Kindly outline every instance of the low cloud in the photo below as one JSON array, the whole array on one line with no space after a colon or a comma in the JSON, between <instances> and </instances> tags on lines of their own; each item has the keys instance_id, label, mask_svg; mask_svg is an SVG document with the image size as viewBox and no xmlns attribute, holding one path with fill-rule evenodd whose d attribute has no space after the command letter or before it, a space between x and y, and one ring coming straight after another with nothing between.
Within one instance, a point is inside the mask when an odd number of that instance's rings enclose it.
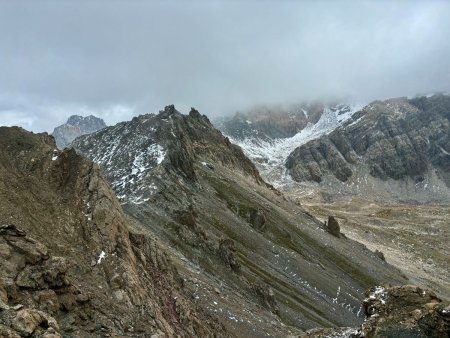
<instances>
[{"instance_id":1,"label":"low cloud","mask_svg":"<svg viewBox=\"0 0 450 338\"><path fill-rule=\"evenodd\" d=\"M98 1L93 2L41 1L37 3L23 2L0 2L0 124L18 124L36 131L52 131L53 127L65 121L69 115L94 113L110 124L131 118L135 114L155 112L172 103L185 112L192 106L209 115L228 113L257 104L287 103L332 96L344 96L364 101L380 98L450 90L450 3L445 1L314 1L309 2L279 1L144 2Z\"/></svg>"}]
</instances>

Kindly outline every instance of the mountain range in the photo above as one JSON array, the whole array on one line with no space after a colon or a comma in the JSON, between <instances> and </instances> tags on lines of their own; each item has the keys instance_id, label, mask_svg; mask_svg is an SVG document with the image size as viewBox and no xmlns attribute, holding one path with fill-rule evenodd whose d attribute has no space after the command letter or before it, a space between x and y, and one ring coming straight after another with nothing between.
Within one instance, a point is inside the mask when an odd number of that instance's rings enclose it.
<instances>
[{"instance_id":1,"label":"mountain range","mask_svg":"<svg viewBox=\"0 0 450 338\"><path fill-rule=\"evenodd\" d=\"M84 130L65 150L59 150L52 135L31 133L16 127L0 129L0 266L4 272L0 280L0 335L7 337L77 337L82 336L173 337L442 337L450 331L450 308L439 299L448 295L445 283L445 269L439 271L444 281L436 293L419 286L403 286L412 282L434 287L427 274L422 281L401 271L401 264L391 265L389 251L387 256L370 242L353 240L360 224L352 225L348 207L334 209L332 204L308 205L303 197L311 192L331 203L343 201L361 194L374 209L378 197L398 203L448 203L449 103L448 95L436 95L431 97L377 101L363 107L358 105L313 103L277 108L260 108L223 119L216 124L226 136L213 126L208 117L193 109L185 116L169 105L157 114L146 114L108 127L96 120L71 117L62 131ZM447 261L442 239L431 262L436 262L436 269ZM441 237L449 231L439 227ZM365 176L369 183L357 184ZM408 195L414 187L420 192ZM353 202L355 216L359 207Z\"/></svg>"}]
</instances>

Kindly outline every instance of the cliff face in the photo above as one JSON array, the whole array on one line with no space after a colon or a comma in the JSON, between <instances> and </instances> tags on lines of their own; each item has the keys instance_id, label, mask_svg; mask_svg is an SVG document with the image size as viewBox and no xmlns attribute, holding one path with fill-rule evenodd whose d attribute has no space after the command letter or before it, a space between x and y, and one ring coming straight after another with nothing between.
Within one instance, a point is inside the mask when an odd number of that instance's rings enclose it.
<instances>
[{"instance_id":1,"label":"cliff face","mask_svg":"<svg viewBox=\"0 0 450 338\"><path fill-rule=\"evenodd\" d=\"M359 324L363 319L361 304L364 289L382 280L401 282L405 280L398 271L361 245L342 236L336 237L326 232L324 225L263 181L255 167L238 146L233 145L212 126L207 118L193 109L188 115L182 115L171 105L158 114L143 115L76 140L72 145L79 152L99 163L111 185L118 195L126 213L136 224L155 233L170 250L196 303L211 314L219 314L218 321L236 335L248 337L284 337L313 327L342 325L346 323Z\"/></svg>"},{"instance_id":2,"label":"cliff face","mask_svg":"<svg viewBox=\"0 0 450 338\"><path fill-rule=\"evenodd\" d=\"M329 134L307 143L294 150L286 160L286 168L294 180L299 181L331 182L334 177L337 182L351 182L356 177L362 187L369 180L373 190L383 189L384 182L392 182L394 194L401 198L401 193L395 194L396 186L423 188L422 191L416 191L417 199L421 201L448 201L450 184L450 97L445 95L436 95L430 98L424 97L412 99L401 98L384 101L375 101L353 115L352 119Z\"/></svg>"},{"instance_id":3,"label":"cliff face","mask_svg":"<svg viewBox=\"0 0 450 338\"><path fill-rule=\"evenodd\" d=\"M52 134L54 137L58 148L63 149L77 137L83 135L90 134L107 126L103 120L92 115L84 117L75 115L69 117L68 121L66 123L55 128Z\"/></svg>"},{"instance_id":4,"label":"cliff face","mask_svg":"<svg viewBox=\"0 0 450 338\"><path fill-rule=\"evenodd\" d=\"M258 139L260 141L271 141L279 139L291 138L309 125L313 125L317 123L323 115L330 111L334 113L339 117L351 111L351 107L346 104L339 103L314 101L297 104L284 106L261 106L245 111L236 113L234 116L218 119L215 123L218 129L235 140L239 142L246 140Z\"/></svg>"},{"instance_id":5,"label":"cliff face","mask_svg":"<svg viewBox=\"0 0 450 338\"><path fill-rule=\"evenodd\" d=\"M195 306L185 294L182 281L167 255L150 233L140 231L132 226L125 217L118 201L101 174L98 165L76 154L74 150L58 151L52 137L45 134L33 134L18 128L0 128L0 268L2 272L0 280L0 336L66 337L118 335L145 336L156 334L171 336L207 336L224 330L207 316L195 310Z\"/></svg>"}]
</instances>

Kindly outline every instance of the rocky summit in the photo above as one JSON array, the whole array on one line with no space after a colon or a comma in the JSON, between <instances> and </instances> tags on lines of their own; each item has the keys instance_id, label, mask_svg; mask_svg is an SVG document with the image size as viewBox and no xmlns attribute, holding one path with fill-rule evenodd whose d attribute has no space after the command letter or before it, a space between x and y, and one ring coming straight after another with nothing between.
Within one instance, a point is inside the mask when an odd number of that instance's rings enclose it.
<instances>
[{"instance_id":1,"label":"rocky summit","mask_svg":"<svg viewBox=\"0 0 450 338\"><path fill-rule=\"evenodd\" d=\"M342 232L338 237L328 232L325 225L264 181L253 164L242 151L213 127L208 118L194 109L187 115L180 114L172 105L157 114L147 114L77 139L71 145L79 153L99 163L131 222L135 226L158 237L171 256L172 261L183 278L183 285L197 306L215 318L227 330L227 334L242 337L276 337L297 336L312 328L337 326L360 325L365 318L362 303L366 289L381 282L402 283L407 282L400 272L364 246L347 238Z\"/></svg>"},{"instance_id":2,"label":"rocky summit","mask_svg":"<svg viewBox=\"0 0 450 338\"><path fill-rule=\"evenodd\" d=\"M82 135L89 134L106 127L105 122L100 118L90 115L85 117L76 115L72 115L65 124L59 126L55 128L52 134L55 138L56 144L59 149L63 149L77 137Z\"/></svg>"}]
</instances>

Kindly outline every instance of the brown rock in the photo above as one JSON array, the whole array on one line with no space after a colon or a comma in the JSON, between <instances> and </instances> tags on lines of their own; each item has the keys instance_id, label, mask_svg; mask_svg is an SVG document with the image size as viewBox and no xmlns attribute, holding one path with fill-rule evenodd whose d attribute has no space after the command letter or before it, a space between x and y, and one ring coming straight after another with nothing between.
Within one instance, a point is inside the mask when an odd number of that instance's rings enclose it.
<instances>
[{"instance_id":1,"label":"brown rock","mask_svg":"<svg viewBox=\"0 0 450 338\"><path fill-rule=\"evenodd\" d=\"M19 311L15 317L12 322L12 327L21 334L27 336L31 335L35 330L41 323L46 322L46 318L42 314L40 311L29 309L24 309Z\"/></svg>"},{"instance_id":2,"label":"brown rock","mask_svg":"<svg viewBox=\"0 0 450 338\"><path fill-rule=\"evenodd\" d=\"M241 266L236 256L236 249L234 243L234 241L230 239L221 239L219 242L219 252L223 260L230 266L232 270L236 272L240 271L241 267Z\"/></svg>"},{"instance_id":3,"label":"brown rock","mask_svg":"<svg viewBox=\"0 0 450 338\"><path fill-rule=\"evenodd\" d=\"M38 303L41 310L49 313L54 314L58 311L59 307L60 307L57 295L56 295L55 291L51 290L38 291L35 297Z\"/></svg>"},{"instance_id":4,"label":"brown rock","mask_svg":"<svg viewBox=\"0 0 450 338\"><path fill-rule=\"evenodd\" d=\"M7 293L4 286L3 282L0 278L0 301L1 301L5 303L9 302L8 301Z\"/></svg>"},{"instance_id":5,"label":"brown rock","mask_svg":"<svg viewBox=\"0 0 450 338\"><path fill-rule=\"evenodd\" d=\"M1 324L0 325L0 337L5 338L20 338L20 335L15 331L8 327Z\"/></svg>"},{"instance_id":6,"label":"brown rock","mask_svg":"<svg viewBox=\"0 0 450 338\"><path fill-rule=\"evenodd\" d=\"M57 288L70 285L70 283L67 279L66 274L68 270L69 266L66 260L61 257L53 257L48 260L42 265L28 265L21 271L17 277L16 283L19 287L38 290L38 289Z\"/></svg>"},{"instance_id":7,"label":"brown rock","mask_svg":"<svg viewBox=\"0 0 450 338\"><path fill-rule=\"evenodd\" d=\"M20 253L24 255L26 262L31 264L35 264L39 262L48 258L48 250L46 246L40 243L29 237L25 237L17 234L6 235L5 238L9 244L13 247Z\"/></svg>"}]
</instances>

